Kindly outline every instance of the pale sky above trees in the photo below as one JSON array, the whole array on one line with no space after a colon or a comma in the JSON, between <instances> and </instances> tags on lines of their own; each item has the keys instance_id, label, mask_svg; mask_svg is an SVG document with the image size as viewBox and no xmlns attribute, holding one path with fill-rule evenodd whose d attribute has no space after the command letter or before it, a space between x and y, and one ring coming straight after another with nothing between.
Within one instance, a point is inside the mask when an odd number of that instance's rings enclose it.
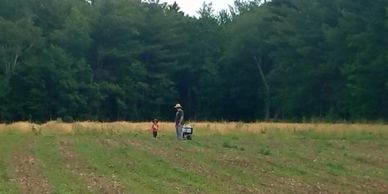
<instances>
[{"instance_id":1,"label":"pale sky above trees","mask_svg":"<svg viewBox=\"0 0 388 194\"><path fill-rule=\"evenodd\" d=\"M212 2L213 9L216 11L219 11L223 9L227 9L228 7L228 5L233 5L234 0L162 0L162 2L167 2L171 4L172 3L175 1L176 1L183 11L187 14L192 16L194 15L198 15L197 12L204 2L208 3Z\"/></svg>"}]
</instances>

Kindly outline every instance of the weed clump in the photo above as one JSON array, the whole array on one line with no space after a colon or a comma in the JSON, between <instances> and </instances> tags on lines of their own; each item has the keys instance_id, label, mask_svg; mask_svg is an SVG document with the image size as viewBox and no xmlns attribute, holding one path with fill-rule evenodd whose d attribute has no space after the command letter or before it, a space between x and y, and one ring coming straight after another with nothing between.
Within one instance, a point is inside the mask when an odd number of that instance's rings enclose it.
<instances>
[{"instance_id":1,"label":"weed clump","mask_svg":"<svg viewBox=\"0 0 388 194\"><path fill-rule=\"evenodd\" d=\"M225 148L238 149L238 146L234 144L232 144L232 143L228 141L224 141L223 145L221 145Z\"/></svg>"},{"instance_id":2,"label":"weed clump","mask_svg":"<svg viewBox=\"0 0 388 194\"><path fill-rule=\"evenodd\" d=\"M270 147L264 146L262 147L261 147L259 151L261 153L259 154L266 155L271 155L271 150L268 148Z\"/></svg>"}]
</instances>

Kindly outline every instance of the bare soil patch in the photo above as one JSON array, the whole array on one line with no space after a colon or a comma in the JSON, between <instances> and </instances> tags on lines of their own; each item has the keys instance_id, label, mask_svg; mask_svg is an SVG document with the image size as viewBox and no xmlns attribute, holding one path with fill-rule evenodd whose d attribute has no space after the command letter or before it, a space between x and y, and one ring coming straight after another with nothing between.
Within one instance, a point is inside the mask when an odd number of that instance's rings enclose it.
<instances>
[{"instance_id":1,"label":"bare soil patch","mask_svg":"<svg viewBox=\"0 0 388 194\"><path fill-rule=\"evenodd\" d=\"M10 180L15 181L19 188L19 192L23 194L42 194L53 193L47 178L43 174L38 164L38 162L33 156L31 152L31 148L34 144L34 140L31 140L26 143L19 145L12 157L12 164L15 168L14 177Z\"/></svg>"}]
</instances>

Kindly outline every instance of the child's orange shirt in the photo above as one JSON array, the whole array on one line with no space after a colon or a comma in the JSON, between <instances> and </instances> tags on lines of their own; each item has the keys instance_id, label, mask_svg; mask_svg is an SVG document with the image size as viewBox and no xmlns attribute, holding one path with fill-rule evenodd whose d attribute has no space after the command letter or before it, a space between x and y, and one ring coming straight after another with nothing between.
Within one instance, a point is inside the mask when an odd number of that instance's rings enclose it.
<instances>
[{"instance_id":1,"label":"child's orange shirt","mask_svg":"<svg viewBox=\"0 0 388 194\"><path fill-rule=\"evenodd\" d=\"M157 123L153 123L151 128L153 132L158 132L159 130L159 124Z\"/></svg>"}]
</instances>

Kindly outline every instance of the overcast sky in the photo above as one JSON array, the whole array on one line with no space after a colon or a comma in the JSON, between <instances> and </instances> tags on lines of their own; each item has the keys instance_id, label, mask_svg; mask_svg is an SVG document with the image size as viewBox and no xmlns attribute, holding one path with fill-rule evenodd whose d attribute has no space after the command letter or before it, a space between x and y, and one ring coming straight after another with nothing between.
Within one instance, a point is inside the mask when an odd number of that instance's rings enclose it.
<instances>
[{"instance_id":1,"label":"overcast sky","mask_svg":"<svg viewBox=\"0 0 388 194\"><path fill-rule=\"evenodd\" d=\"M223 9L227 9L228 7L228 5L233 5L234 0L161 0L161 2L167 2L170 4L176 1L182 10L183 11L187 14L192 16L197 14L196 12L198 11L204 1L207 3L212 2L213 9L216 11L219 11Z\"/></svg>"}]
</instances>

